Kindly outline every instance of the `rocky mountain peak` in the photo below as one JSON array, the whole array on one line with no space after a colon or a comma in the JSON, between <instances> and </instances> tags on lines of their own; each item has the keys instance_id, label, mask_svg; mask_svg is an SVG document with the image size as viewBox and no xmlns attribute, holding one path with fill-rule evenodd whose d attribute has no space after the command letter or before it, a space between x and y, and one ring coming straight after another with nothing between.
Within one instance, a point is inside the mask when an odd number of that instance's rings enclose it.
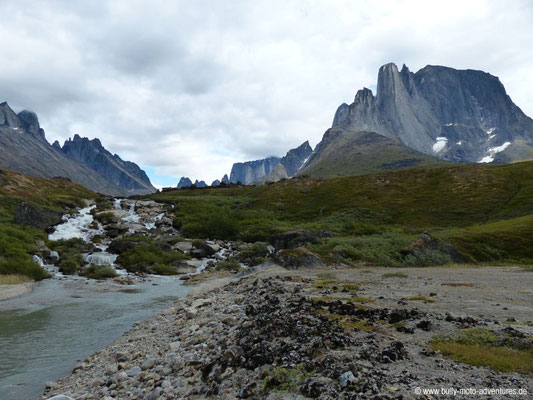
<instances>
[{"instance_id":1,"label":"rocky mountain peak","mask_svg":"<svg viewBox=\"0 0 533 400\"><path fill-rule=\"evenodd\" d=\"M45 134L44 130L40 126L39 121L36 113L27 110L23 110L17 115L21 123L22 127L25 132L30 134L35 137L45 139Z\"/></svg>"},{"instance_id":2,"label":"rocky mountain peak","mask_svg":"<svg viewBox=\"0 0 533 400\"><path fill-rule=\"evenodd\" d=\"M415 73L410 72L404 63L400 72L393 62L379 68L376 96L366 89L358 91L351 105L342 104L335 114L333 126L344 125L351 130L375 132L391 138L398 138L405 145L426 154L453 161L478 162L505 162L517 160L533 159L533 122L513 103L498 78L482 71L453 69L448 67L428 65Z\"/></svg>"}]
</instances>

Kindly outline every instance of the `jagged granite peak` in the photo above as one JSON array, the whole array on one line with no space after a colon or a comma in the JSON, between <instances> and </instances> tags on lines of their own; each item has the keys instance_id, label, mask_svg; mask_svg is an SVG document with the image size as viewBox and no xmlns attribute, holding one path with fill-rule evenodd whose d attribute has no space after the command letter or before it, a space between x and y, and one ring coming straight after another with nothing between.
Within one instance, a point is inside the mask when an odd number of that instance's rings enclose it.
<instances>
[{"instance_id":1,"label":"jagged granite peak","mask_svg":"<svg viewBox=\"0 0 533 400\"><path fill-rule=\"evenodd\" d=\"M200 188L204 188L208 187L208 186L205 181L201 180L200 182L197 178L194 183L195 187Z\"/></svg>"},{"instance_id":2,"label":"jagged granite peak","mask_svg":"<svg viewBox=\"0 0 533 400\"><path fill-rule=\"evenodd\" d=\"M82 138L76 133L73 138L66 141L60 150L70 158L81 163L98 172L108 180L131 194L142 194L153 193L156 191L145 172L133 162L124 161L116 154L112 154L102 145L101 141L97 138L90 140L86 137Z\"/></svg>"},{"instance_id":3,"label":"jagged granite peak","mask_svg":"<svg viewBox=\"0 0 533 400\"><path fill-rule=\"evenodd\" d=\"M393 62L379 68L376 97L367 88L359 91L351 105L342 104L336 112L333 126L343 125L352 130L376 132L387 137L398 138L405 145L428 155L433 155L445 160L468 162L508 162L520 160L533 159L533 121L528 117L513 103L498 78L482 71L470 70L458 70L447 67L429 65L414 73L404 64L400 72Z\"/></svg>"},{"instance_id":4,"label":"jagged granite peak","mask_svg":"<svg viewBox=\"0 0 533 400\"><path fill-rule=\"evenodd\" d=\"M61 146L58 140L55 140L53 144L52 143L52 147L60 151L61 151Z\"/></svg>"},{"instance_id":5,"label":"jagged granite peak","mask_svg":"<svg viewBox=\"0 0 533 400\"><path fill-rule=\"evenodd\" d=\"M332 127L339 125L345 122L348 118L350 107L347 103L342 103L338 108L334 116Z\"/></svg>"},{"instance_id":6,"label":"jagged granite peak","mask_svg":"<svg viewBox=\"0 0 533 400\"><path fill-rule=\"evenodd\" d=\"M230 182L234 183L251 184L261 178L270 173L273 169L281 160L281 158L272 156L267 158L259 160L238 163L234 163L230 174Z\"/></svg>"},{"instance_id":7,"label":"jagged granite peak","mask_svg":"<svg viewBox=\"0 0 533 400\"><path fill-rule=\"evenodd\" d=\"M193 183L192 182L188 177L181 177L178 183L177 188L179 189L192 186Z\"/></svg>"},{"instance_id":8,"label":"jagged granite peak","mask_svg":"<svg viewBox=\"0 0 533 400\"><path fill-rule=\"evenodd\" d=\"M229 178L227 174L225 174L221 180L221 184L222 183L228 184L230 182Z\"/></svg>"},{"instance_id":9,"label":"jagged granite peak","mask_svg":"<svg viewBox=\"0 0 533 400\"><path fill-rule=\"evenodd\" d=\"M308 141L306 141L296 148L292 149L282 158L280 162L285 168L288 177L292 177L295 176L312 153L313 151Z\"/></svg>"},{"instance_id":10,"label":"jagged granite peak","mask_svg":"<svg viewBox=\"0 0 533 400\"><path fill-rule=\"evenodd\" d=\"M211 183L211 187L216 187L220 186L221 182L221 181L217 179L215 180Z\"/></svg>"}]
</instances>

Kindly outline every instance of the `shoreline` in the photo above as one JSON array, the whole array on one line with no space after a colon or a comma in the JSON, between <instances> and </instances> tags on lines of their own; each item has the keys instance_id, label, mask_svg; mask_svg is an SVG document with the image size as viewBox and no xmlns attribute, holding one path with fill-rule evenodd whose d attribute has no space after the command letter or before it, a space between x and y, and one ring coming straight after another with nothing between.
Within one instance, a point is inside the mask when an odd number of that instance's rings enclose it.
<instances>
[{"instance_id":1,"label":"shoreline","mask_svg":"<svg viewBox=\"0 0 533 400\"><path fill-rule=\"evenodd\" d=\"M0 285L0 301L7 300L29 294L32 292L37 282L27 282L22 284L10 285Z\"/></svg>"},{"instance_id":2,"label":"shoreline","mask_svg":"<svg viewBox=\"0 0 533 400\"><path fill-rule=\"evenodd\" d=\"M136 324L112 344L87 358L45 392L43 400L62 393L77 400L146 398L150 400L188 398L194 399L213 398L224 399L247 398L272 400L317 398L326 399L377 398L381 399L416 398L414 387L471 387L473 375L477 386L524 388L533 394L533 377L525 375L497 372L487 367L475 367L454 361L428 348L432 337L464 329L466 317L471 327L484 326L500 331L507 315L515 315L521 320L531 314L530 289L533 274L524 275L517 269L483 267L478 269L412 268L400 269L412 279L384 276L400 270L386 268L352 269L288 270L274 265L254 273L232 279L223 278L204 282L163 312ZM362 303L356 306L327 300L332 298L345 299L353 294L337 290L337 286L321 287L328 280L344 285L358 283ZM356 315L362 319L351 326L341 328L331 316L333 311L345 315ZM435 293L433 302L405 301L410 295ZM533 327L513 325L514 329L531 336ZM518 291L512 301L505 297L510 285ZM464 295L471 299L466 308ZM400 322L386 322L398 317ZM399 328L412 328L414 333Z\"/></svg>"}]
</instances>

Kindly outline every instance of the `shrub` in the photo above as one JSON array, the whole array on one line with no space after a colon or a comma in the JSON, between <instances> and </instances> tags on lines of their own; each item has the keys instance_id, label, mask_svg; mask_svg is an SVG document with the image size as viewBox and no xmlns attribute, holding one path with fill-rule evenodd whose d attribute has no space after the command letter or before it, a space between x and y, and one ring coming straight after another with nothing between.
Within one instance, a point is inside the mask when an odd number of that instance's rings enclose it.
<instances>
[{"instance_id":1,"label":"shrub","mask_svg":"<svg viewBox=\"0 0 533 400\"><path fill-rule=\"evenodd\" d=\"M79 265L77 261L71 258L67 258L60 262L59 267L59 271L66 275L71 275L75 274L78 271L79 267Z\"/></svg>"},{"instance_id":2,"label":"shrub","mask_svg":"<svg viewBox=\"0 0 533 400\"><path fill-rule=\"evenodd\" d=\"M217 262L215 269L219 271L234 271L239 272L242 268L239 262L234 260L223 260L225 261L221 261Z\"/></svg>"},{"instance_id":3,"label":"shrub","mask_svg":"<svg viewBox=\"0 0 533 400\"><path fill-rule=\"evenodd\" d=\"M162 275L176 275L177 273L176 269L168 265L159 263L158 263L151 265L149 269L155 274Z\"/></svg>"},{"instance_id":4,"label":"shrub","mask_svg":"<svg viewBox=\"0 0 533 400\"><path fill-rule=\"evenodd\" d=\"M181 231L185 237L192 237L216 239L227 240L231 240L237 238L239 231L239 225L235 219L228 215L220 213L214 213L207 216L204 220L191 223L183 224Z\"/></svg>"},{"instance_id":5,"label":"shrub","mask_svg":"<svg viewBox=\"0 0 533 400\"><path fill-rule=\"evenodd\" d=\"M153 268L154 264L166 265L170 265L174 262L190 258L182 253L171 251L166 252L161 250L155 245L152 243L141 243L137 247L125 251L118 257L117 262L124 267L127 271L135 273L142 272L149 272ZM166 270L161 267L156 267L161 271Z\"/></svg>"},{"instance_id":6,"label":"shrub","mask_svg":"<svg viewBox=\"0 0 533 400\"><path fill-rule=\"evenodd\" d=\"M109 212L101 212L103 213L98 213L95 215L95 219L105 225L114 223L119 222L117 218L113 213Z\"/></svg>"},{"instance_id":7,"label":"shrub","mask_svg":"<svg viewBox=\"0 0 533 400\"><path fill-rule=\"evenodd\" d=\"M88 278L102 280L100 279L105 279L117 277L118 275L114 269L110 266L96 265L89 265L88 267L84 268L80 274Z\"/></svg>"}]
</instances>

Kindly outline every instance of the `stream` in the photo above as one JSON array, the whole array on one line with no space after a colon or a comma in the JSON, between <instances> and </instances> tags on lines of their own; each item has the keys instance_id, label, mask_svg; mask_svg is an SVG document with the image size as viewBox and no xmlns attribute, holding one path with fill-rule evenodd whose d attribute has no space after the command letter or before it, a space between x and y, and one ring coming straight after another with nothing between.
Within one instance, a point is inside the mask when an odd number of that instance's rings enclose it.
<instances>
[{"instance_id":1,"label":"stream","mask_svg":"<svg viewBox=\"0 0 533 400\"><path fill-rule=\"evenodd\" d=\"M91 354L109 345L137 322L145 319L165 309L175 299L186 295L190 289L177 277L151 276L133 279L134 285L119 285L113 282L92 280L77 276L64 276L53 266L46 264L36 255L34 261L44 266L53 277L38 283L31 294L0 302L0 400L24 400L37 398L42 394L46 382L53 381L70 372L75 365ZM88 241L95 235L102 233L102 226L90 228L93 218L90 212L93 207L88 207L71 216L65 216L64 221L49 238L54 240L78 237ZM107 246L100 245L101 252L83 255L87 263L111 265L120 275L127 275L126 271L115 268L116 255L106 253ZM140 217L134 213L135 204L131 203L128 213L121 221L139 225ZM144 222L146 229L151 229L162 216L157 215L153 221ZM120 200L115 200L115 207L120 207Z\"/></svg>"}]
</instances>

